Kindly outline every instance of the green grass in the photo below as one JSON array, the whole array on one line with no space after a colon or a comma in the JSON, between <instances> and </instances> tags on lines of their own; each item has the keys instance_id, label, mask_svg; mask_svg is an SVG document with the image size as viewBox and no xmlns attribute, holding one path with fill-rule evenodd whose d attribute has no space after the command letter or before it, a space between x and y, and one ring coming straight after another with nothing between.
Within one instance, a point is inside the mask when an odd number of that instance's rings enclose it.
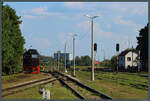
<instances>
[{"instance_id":1,"label":"green grass","mask_svg":"<svg viewBox=\"0 0 150 101\"><path fill-rule=\"evenodd\" d=\"M84 83L97 90L103 92L103 93L108 95L115 99L147 99L148 97L148 75L141 76L141 74L137 73L136 74L128 73L121 73L103 72L95 72L95 80L93 81L91 81L91 72L83 71L76 71L76 77Z\"/></svg>"},{"instance_id":2,"label":"green grass","mask_svg":"<svg viewBox=\"0 0 150 101\"><path fill-rule=\"evenodd\" d=\"M56 81L52 87L52 84L51 83L47 85L44 86L44 88L50 91L50 98L53 99L77 99L77 97L68 89L63 86L57 81ZM40 86L34 86L36 87L29 88L26 90L22 91L18 93L15 93L15 94L4 97L3 99L42 99L42 96L39 92Z\"/></svg>"},{"instance_id":3,"label":"green grass","mask_svg":"<svg viewBox=\"0 0 150 101\"><path fill-rule=\"evenodd\" d=\"M36 87L33 87L23 91L21 91L17 93L3 97L2 99L42 99L42 95L38 92L39 90L39 86L34 86Z\"/></svg>"},{"instance_id":4,"label":"green grass","mask_svg":"<svg viewBox=\"0 0 150 101\"><path fill-rule=\"evenodd\" d=\"M23 74L19 73L18 74L14 74L5 76L2 76L2 80L8 80L16 78L21 75Z\"/></svg>"},{"instance_id":5,"label":"green grass","mask_svg":"<svg viewBox=\"0 0 150 101\"><path fill-rule=\"evenodd\" d=\"M50 90L51 95L51 99L78 99L71 91L62 85L57 81L54 83L54 85L51 84L46 87L46 89Z\"/></svg>"}]
</instances>

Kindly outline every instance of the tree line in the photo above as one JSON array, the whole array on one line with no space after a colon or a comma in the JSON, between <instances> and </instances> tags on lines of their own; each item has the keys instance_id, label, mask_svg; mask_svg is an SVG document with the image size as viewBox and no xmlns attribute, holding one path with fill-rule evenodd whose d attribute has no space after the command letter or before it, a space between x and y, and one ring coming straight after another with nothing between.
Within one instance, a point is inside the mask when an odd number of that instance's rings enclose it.
<instances>
[{"instance_id":1,"label":"tree line","mask_svg":"<svg viewBox=\"0 0 150 101\"><path fill-rule=\"evenodd\" d=\"M20 20L20 16L17 16L16 11L8 5L2 5L2 74L4 75L16 73L22 70L22 56L24 52L24 47L25 41L24 36L23 38L20 28L20 24L23 22Z\"/></svg>"},{"instance_id":2,"label":"tree line","mask_svg":"<svg viewBox=\"0 0 150 101\"><path fill-rule=\"evenodd\" d=\"M140 51L140 60L142 67L143 70L147 72L148 72L148 30L149 22L144 28L140 29L139 34L139 36L135 38L137 38L137 44L138 44L136 48L136 49Z\"/></svg>"},{"instance_id":3,"label":"tree line","mask_svg":"<svg viewBox=\"0 0 150 101\"><path fill-rule=\"evenodd\" d=\"M85 56L80 56L82 57L76 56L75 59L75 64L78 66L90 66L91 64L91 58L87 55ZM72 63L73 65L73 60Z\"/></svg>"}]
</instances>

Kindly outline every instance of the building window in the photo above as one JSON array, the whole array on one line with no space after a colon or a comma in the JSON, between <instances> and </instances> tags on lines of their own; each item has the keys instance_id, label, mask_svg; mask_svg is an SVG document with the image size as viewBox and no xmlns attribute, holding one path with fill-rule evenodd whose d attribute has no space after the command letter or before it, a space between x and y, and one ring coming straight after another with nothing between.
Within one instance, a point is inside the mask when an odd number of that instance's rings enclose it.
<instances>
[{"instance_id":1,"label":"building window","mask_svg":"<svg viewBox=\"0 0 150 101\"><path fill-rule=\"evenodd\" d=\"M127 57L127 61L131 61L131 57Z\"/></svg>"}]
</instances>

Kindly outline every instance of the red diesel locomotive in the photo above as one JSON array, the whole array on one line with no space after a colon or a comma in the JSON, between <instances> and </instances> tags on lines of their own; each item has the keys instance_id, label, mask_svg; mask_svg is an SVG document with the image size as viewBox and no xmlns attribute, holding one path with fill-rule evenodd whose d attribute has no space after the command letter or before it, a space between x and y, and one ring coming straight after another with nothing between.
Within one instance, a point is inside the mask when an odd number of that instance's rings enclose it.
<instances>
[{"instance_id":1,"label":"red diesel locomotive","mask_svg":"<svg viewBox=\"0 0 150 101\"><path fill-rule=\"evenodd\" d=\"M23 56L23 66L25 73L29 73L38 74L40 71L40 65L39 67L40 63L40 56L37 50L35 49L30 49L24 53Z\"/></svg>"}]
</instances>

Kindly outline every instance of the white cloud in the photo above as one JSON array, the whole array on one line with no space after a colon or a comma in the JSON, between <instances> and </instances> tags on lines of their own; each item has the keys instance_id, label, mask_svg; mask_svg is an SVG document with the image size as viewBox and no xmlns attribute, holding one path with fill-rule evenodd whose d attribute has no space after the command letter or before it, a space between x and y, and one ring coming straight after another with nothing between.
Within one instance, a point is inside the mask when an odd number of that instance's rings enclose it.
<instances>
[{"instance_id":1,"label":"white cloud","mask_svg":"<svg viewBox=\"0 0 150 101\"><path fill-rule=\"evenodd\" d=\"M69 32L67 33L60 33L59 32L58 37L62 44L65 44L67 41L67 43L71 41L72 39L73 33Z\"/></svg>"},{"instance_id":2,"label":"white cloud","mask_svg":"<svg viewBox=\"0 0 150 101\"><path fill-rule=\"evenodd\" d=\"M117 11L120 13L125 13L133 15L138 15L136 14L141 15L142 15L146 13L147 15L148 13L148 3L134 3L130 2L132 3L112 3L108 5L110 6L107 6L108 8L112 10Z\"/></svg>"},{"instance_id":3,"label":"white cloud","mask_svg":"<svg viewBox=\"0 0 150 101\"><path fill-rule=\"evenodd\" d=\"M101 37L110 38L112 37L112 32L107 32L101 29L99 24L97 23L95 23L95 29L94 27L95 33L95 34Z\"/></svg>"},{"instance_id":4,"label":"white cloud","mask_svg":"<svg viewBox=\"0 0 150 101\"><path fill-rule=\"evenodd\" d=\"M94 23L94 31L95 35L96 35L100 37L108 38L112 37L112 32L108 32L101 29L100 25L98 23ZM77 28L81 30L89 32L91 29L90 30L91 26L90 28L90 22L86 21L82 22L76 25Z\"/></svg>"},{"instance_id":5,"label":"white cloud","mask_svg":"<svg viewBox=\"0 0 150 101\"><path fill-rule=\"evenodd\" d=\"M138 24L135 23L129 20L124 20L121 16L117 16L115 20L114 21L115 24L118 24L126 26L134 30L134 31L138 31L141 27L142 29L142 25Z\"/></svg>"},{"instance_id":6,"label":"white cloud","mask_svg":"<svg viewBox=\"0 0 150 101\"><path fill-rule=\"evenodd\" d=\"M123 4L119 3L112 3L108 5L108 8L114 10L124 12L128 10L128 7L126 5L124 8Z\"/></svg>"},{"instance_id":7,"label":"white cloud","mask_svg":"<svg viewBox=\"0 0 150 101\"><path fill-rule=\"evenodd\" d=\"M76 27L85 31L90 29L90 22L88 21L84 21L82 22L81 22L77 24L76 23Z\"/></svg>"},{"instance_id":8,"label":"white cloud","mask_svg":"<svg viewBox=\"0 0 150 101\"><path fill-rule=\"evenodd\" d=\"M65 1L64 6L69 8L80 9L84 8L84 3L82 2L66 2Z\"/></svg>"},{"instance_id":9,"label":"white cloud","mask_svg":"<svg viewBox=\"0 0 150 101\"><path fill-rule=\"evenodd\" d=\"M62 18L66 18L62 13L58 12L50 12L48 11L48 7L38 7L40 8L35 8L23 10L21 13L23 14L24 18L32 19L35 18L39 18L40 17L41 18L47 16L54 16Z\"/></svg>"},{"instance_id":10,"label":"white cloud","mask_svg":"<svg viewBox=\"0 0 150 101\"><path fill-rule=\"evenodd\" d=\"M37 17L36 16L30 15L23 15L23 18L29 19L33 19Z\"/></svg>"},{"instance_id":11,"label":"white cloud","mask_svg":"<svg viewBox=\"0 0 150 101\"><path fill-rule=\"evenodd\" d=\"M111 28L111 25L110 24L106 24L106 28L109 29Z\"/></svg>"},{"instance_id":12,"label":"white cloud","mask_svg":"<svg viewBox=\"0 0 150 101\"><path fill-rule=\"evenodd\" d=\"M90 14L88 13L92 14L90 13L94 14L93 13L95 14L97 12L101 12L96 8L99 7L99 4L92 2L89 3L85 2L65 2L64 5L64 7L71 9L82 11L82 12Z\"/></svg>"},{"instance_id":13,"label":"white cloud","mask_svg":"<svg viewBox=\"0 0 150 101\"><path fill-rule=\"evenodd\" d=\"M143 15L145 13L149 14L148 13L148 5L146 4L144 5L140 5L133 8L131 12L134 14Z\"/></svg>"}]
</instances>

